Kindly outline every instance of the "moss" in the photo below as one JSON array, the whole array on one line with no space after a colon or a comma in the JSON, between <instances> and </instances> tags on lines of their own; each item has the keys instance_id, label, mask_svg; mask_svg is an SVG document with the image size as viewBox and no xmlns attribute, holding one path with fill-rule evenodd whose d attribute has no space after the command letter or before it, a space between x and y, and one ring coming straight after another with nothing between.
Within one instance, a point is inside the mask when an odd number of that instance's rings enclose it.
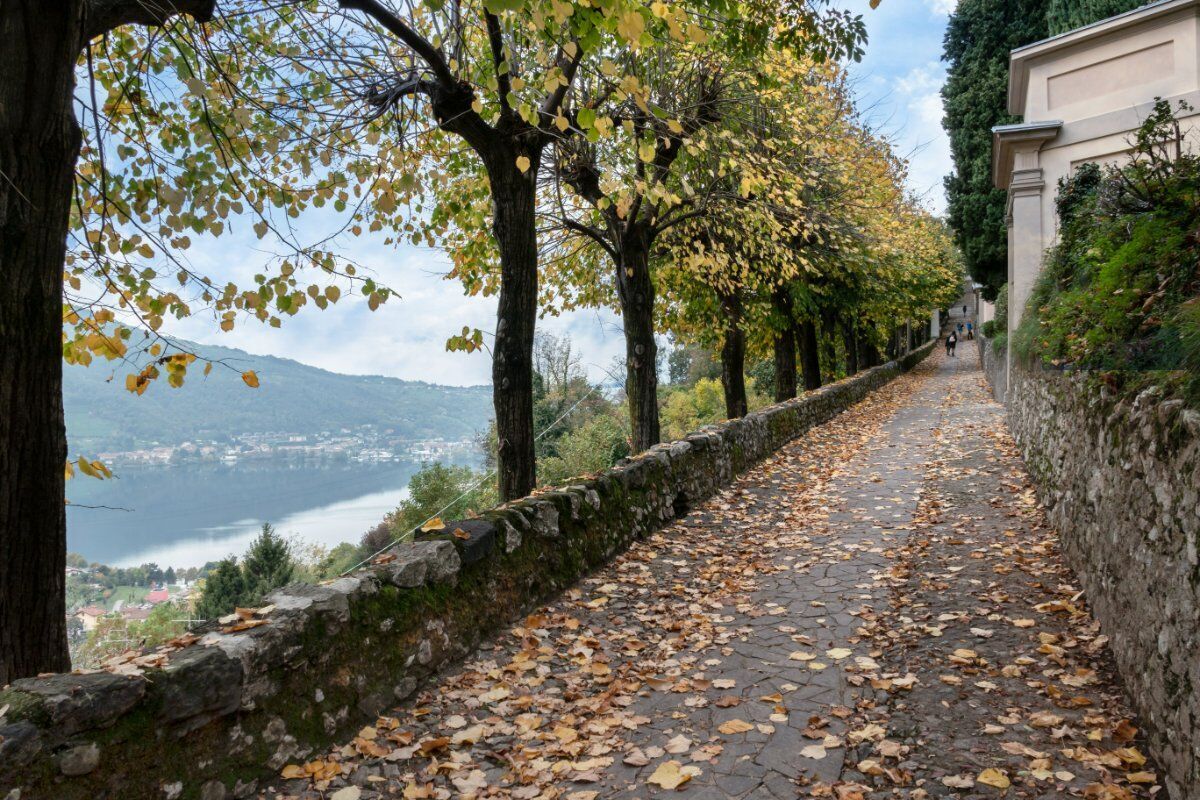
<instances>
[{"instance_id":1,"label":"moss","mask_svg":"<svg viewBox=\"0 0 1200 800\"><path fill-rule=\"evenodd\" d=\"M42 700L34 695L10 689L0 691L0 708L7 708L4 715L9 722L27 721L35 725L42 726L48 724L49 720Z\"/></svg>"}]
</instances>

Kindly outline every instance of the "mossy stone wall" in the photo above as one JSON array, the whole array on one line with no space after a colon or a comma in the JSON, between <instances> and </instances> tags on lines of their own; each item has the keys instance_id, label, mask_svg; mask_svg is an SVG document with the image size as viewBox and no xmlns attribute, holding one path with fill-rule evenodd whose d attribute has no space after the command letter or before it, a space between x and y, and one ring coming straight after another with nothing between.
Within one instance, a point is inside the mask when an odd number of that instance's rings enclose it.
<instances>
[{"instance_id":1,"label":"mossy stone wall","mask_svg":"<svg viewBox=\"0 0 1200 800\"><path fill-rule=\"evenodd\" d=\"M1113 392L1086 373L1031 372L1014 365L1008 399L1008 421L1054 526L1059 530L1065 555L1082 583L1087 601L1107 636L1134 707L1149 728L1150 744L1171 798L1200 798L1200 413L1152 388L1133 396Z\"/></svg>"}]
</instances>

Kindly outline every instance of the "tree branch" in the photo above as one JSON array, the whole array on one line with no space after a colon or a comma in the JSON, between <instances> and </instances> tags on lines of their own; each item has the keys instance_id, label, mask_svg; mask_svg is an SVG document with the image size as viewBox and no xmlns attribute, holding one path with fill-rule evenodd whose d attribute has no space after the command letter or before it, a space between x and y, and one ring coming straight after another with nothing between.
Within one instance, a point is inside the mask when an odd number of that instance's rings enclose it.
<instances>
[{"instance_id":1,"label":"tree branch","mask_svg":"<svg viewBox=\"0 0 1200 800\"><path fill-rule=\"evenodd\" d=\"M572 84L583 54L583 48L577 40L572 40L575 50L574 56L562 64L559 58L565 82L558 85L542 104L539 123L542 128L548 128L557 116L566 94Z\"/></svg>"},{"instance_id":2,"label":"tree branch","mask_svg":"<svg viewBox=\"0 0 1200 800\"><path fill-rule=\"evenodd\" d=\"M128 24L137 24L160 27L164 25L174 16L186 15L202 23L210 21L215 13L216 0L88 0L85 9L84 36L85 42Z\"/></svg>"},{"instance_id":3,"label":"tree branch","mask_svg":"<svg viewBox=\"0 0 1200 800\"><path fill-rule=\"evenodd\" d=\"M376 0L337 0L339 8L361 11L381 25L399 39L425 61L439 83L448 90L458 89L458 82L440 51L408 25L389 9Z\"/></svg>"},{"instance_id":4,"label":"tree branch","mask_svg":"<svg viewBox=\"0 0 1200 800\"><path fill-rule=\"evenodd\" d=\"M485 10L484 14L488 35L491 53L497 79L499 101L502 115L506 117L511 115L512 111L508 98L511 92L511 74L512 64L505 65L506 60L504 52L503 36L498 17L494 14Z\"/></svg>"},{"instance_id":5,"label":"tree branch","mask_svg":"<svg viewBox=\"0 0 1200 800\"><path fill-rule=\"evenodd\" d=\"M618 254L612 246L599 231L592 227L579 222L570 218L564 218L563 223L566 228L581 234L591 239L601 246L615 261L619 259Z\"/></svg>"}]
</instances>

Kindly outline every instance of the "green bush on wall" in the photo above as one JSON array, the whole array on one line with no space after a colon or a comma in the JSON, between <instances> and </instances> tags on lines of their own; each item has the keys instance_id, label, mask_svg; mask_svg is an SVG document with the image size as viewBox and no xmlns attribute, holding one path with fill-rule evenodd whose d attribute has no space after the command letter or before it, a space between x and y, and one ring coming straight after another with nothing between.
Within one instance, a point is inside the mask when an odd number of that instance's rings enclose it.
<instances>
[{"instance_id":1,"label":"green bush on wall","mask_svg":"<svg viewBox=\"0 0 1200 800\"><path fill-rule=\"evenodd\" d=\"M1186 152L1173 110L1161 99L1140 129L1131 161L1121 166L1104 168L1088 163L1060 183L1056 206L1060 220L1059 242L1049 251L1014 339L1014 349L1020 359L1052 367L1106 371L1133 387L1152 379L1195 401L1200 398L1200 250L1196 233L1200 228L1200 157Z\"/></svg>"}]
</instances>

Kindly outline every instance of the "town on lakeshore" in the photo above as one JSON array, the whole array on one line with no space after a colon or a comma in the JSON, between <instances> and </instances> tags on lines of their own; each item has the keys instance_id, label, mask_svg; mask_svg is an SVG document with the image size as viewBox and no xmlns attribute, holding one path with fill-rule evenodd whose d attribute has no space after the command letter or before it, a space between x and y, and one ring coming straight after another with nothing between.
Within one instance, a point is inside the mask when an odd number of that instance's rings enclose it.
<instances>
[{"instance_id":1,"label":"town on lakeshore","mask_svg":"<svg viewBox=\"0 0 1200 800\"><path fill-rule=\"evenodd\" d=\"M438 438L419 440L407 439L391 428L364 425L353 429L345 428L308 434L279 431L233 434L217 439L194 439L175 444L151 442L135 449L99 453L97 458L109 465L166 465L201 462L221 462L230 464L273 459L324 459L356 462L437 461L467 454L479 446L471 439L449 440Z\"/></svg>"}]
</instances>

